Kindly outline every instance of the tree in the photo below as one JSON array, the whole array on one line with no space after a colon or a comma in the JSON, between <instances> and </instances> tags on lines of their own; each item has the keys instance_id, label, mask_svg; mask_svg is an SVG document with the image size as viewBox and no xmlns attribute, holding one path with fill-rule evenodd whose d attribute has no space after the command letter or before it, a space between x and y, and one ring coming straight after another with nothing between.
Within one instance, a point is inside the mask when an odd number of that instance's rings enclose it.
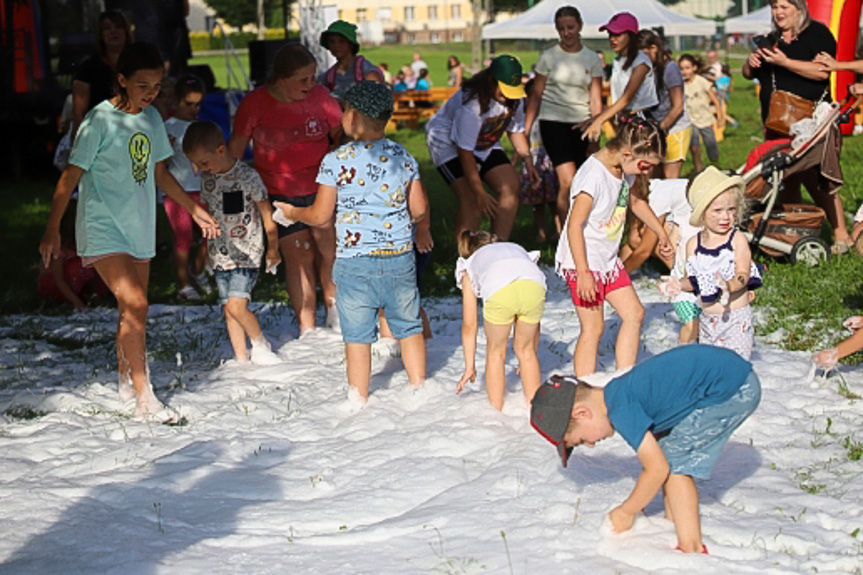
<instances>
[{"instance_id":1,"label":"tree","mask_svg":"<svg viewBox=\"0 0 863 575\"><path fill-rule=\"evenodd\" d=\"M248 24L255 24L257 21L256 2L248 0L207 0L207 5L215 11L218 17L222 18L228 24L232 26L239 27ZM273 9L281 6L281 0L264 0L264 5L265 17L271 13ZM264 19L269 22L269 17Z\"/></svg>"}]
</instances>

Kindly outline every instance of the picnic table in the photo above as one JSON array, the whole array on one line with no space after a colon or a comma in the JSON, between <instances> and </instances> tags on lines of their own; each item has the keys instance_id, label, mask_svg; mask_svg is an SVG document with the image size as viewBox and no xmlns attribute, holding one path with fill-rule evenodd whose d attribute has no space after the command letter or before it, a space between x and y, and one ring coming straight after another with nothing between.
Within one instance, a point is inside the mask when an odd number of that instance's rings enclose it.
<instances>
[{"instance_id":1,"label":"picnic table","mask_svg":"<svg viewBox=\"0 0 863 575\"><path fill-rule=\"evenodd\" d=\"M394 112L387 126L387 130L395 130L401 125L413 128L418 128L420 120L426 121L431 118L440 107L444 105L451 96L456 93L457 88L451 87L433 87L428 90L411 90L394 92Z\"/></svg>"}]
</instances>

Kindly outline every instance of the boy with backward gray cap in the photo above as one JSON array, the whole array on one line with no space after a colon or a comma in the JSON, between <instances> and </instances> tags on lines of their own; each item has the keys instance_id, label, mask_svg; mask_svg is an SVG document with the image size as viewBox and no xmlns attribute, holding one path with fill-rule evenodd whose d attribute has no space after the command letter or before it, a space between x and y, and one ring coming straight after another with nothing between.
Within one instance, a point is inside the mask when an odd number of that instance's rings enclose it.
<instances>
[{"instance_id":1,"label":"boy with backward gray cap","mask_svg":"<svg viewBox=\"0 0 863 575\"><path fill-rule=\"evenodd\" d=\"M540 387L532 400L531 423L537 432L555 445L565 468L574 447L584 444L590 447L618 432L636 452L643 468L629 497L608 514L614 532L631 530L636 515L662 490L666 517L674 523L680 551L708 553L701 534L698 492L694 478L708 479L728 437L756 410L761 394L760 383L750 363L731 350L712 346L690 345L675 348L650 358L623 374L614 374L609 382L600 387L569 376L554 376Z\"/></svg>"},{"instance_id":2,"label":"boy with backward gray cap","mask_svg":"<svg viewBox=\"0 0 863 575\"><path fill-rule=\"evenodd\" d=\"M371 367L371 344L376 340L378 309L383 309L394 337L400 341L401 353L410 384L419 387L425 380L425 345L419 309L420 301L416 281L413 229L415 225L427 232L428 199L420 179L417 161L402 146L384 137L385 127L393 111L393 97L388 87L365 79L350 89L345 96L346 108L342 117L343 129L353 140L324 156L317 178L318 190L314 205L302 208L279 202L273 204L288 220L298 220L310 225L320 225L330 220L335 212L337 244L333 275L338 294L336 301L345 348L349 397L364 402L368 396ZM430 249L430 234L420 236L418 231L417 247L421 252Z\"/></svg>"}]
</instances>

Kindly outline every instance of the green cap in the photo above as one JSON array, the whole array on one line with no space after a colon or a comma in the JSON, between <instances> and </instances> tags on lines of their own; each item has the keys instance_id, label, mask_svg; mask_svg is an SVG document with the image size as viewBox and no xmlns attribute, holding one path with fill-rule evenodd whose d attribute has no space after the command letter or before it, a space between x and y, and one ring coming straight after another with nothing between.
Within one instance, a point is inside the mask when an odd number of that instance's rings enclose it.
<instances>
[{"instance_id":1,"label":"green cap","mask_svg":"<svg viewBox=\"0 0 863 575\"><path fill-rule=\"evenodd\" d=\"M325 31L321 33L320 40L320 45L325 48L328 48L327 42L329 34L338 34L342 36L355 46L358 51L359 47L359 44L357 40L356 33L357 26L346 21L342 20L337 20L332 22Z\"/></svg>"},{"instance_id":2,"label":"green cap","mask_svg":"<svg viewBox=\"0 0 863 575\"><path fill-rule=\"evenodd\" d=\"M499 82L499 86L504 96L509 99L518 99L525 98L526 94L522 84L522 67L518 59L510 55L502 55L493 59L489 68L491 75Z\"/></svg>"}]
</instances>

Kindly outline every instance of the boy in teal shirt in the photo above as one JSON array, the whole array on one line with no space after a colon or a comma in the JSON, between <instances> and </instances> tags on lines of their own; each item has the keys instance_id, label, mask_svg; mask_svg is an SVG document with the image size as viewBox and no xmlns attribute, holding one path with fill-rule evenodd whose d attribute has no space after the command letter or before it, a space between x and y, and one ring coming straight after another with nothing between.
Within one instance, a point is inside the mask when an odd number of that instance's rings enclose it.
<instances>
[{"instance_id":1,"label":"boy in teal shirt","mask_svg":"<svg viewBox=\"0 0 863 575\"><path fill-rule=\"evenodd\" d=\"M636 452L643 468L630 496L608 514L614 529L618 533L631 528L636 516L662 488L667 518L674 522L678 538L678 549L687 552L707 552L701 537L698 495L694 478L708 478L724 445L730 436L757 407L761 394L760 383L750 364L733 351L710 346L692 345L675 348L653 357L611 380L603 387L596 387L575 378L555 376L541 386L532 401L531 424L540 434L556 446L565 468L574 447L584 444L590 447L618 432Z\"/></svg>"}]
</instances>

